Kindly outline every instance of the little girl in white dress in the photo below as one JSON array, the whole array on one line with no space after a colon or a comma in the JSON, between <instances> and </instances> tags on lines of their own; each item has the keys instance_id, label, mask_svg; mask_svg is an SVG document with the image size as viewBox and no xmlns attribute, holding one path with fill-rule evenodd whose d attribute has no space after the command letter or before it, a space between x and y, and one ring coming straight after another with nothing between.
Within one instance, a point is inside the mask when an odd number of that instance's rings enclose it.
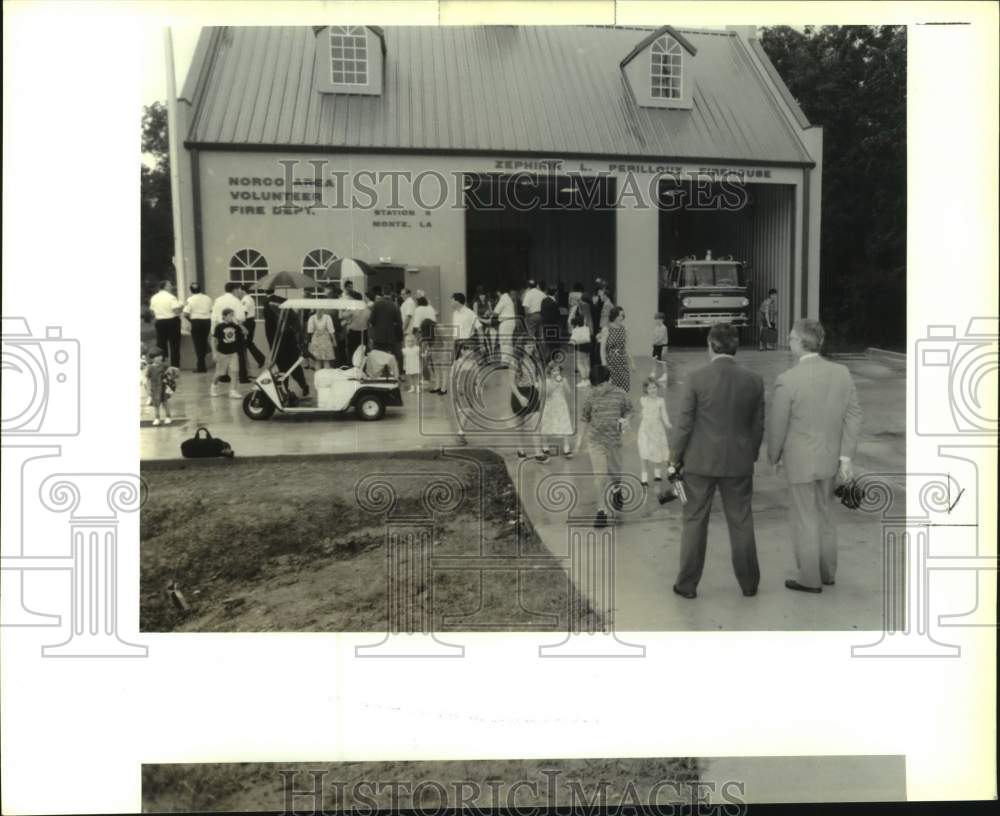
<instances>
[{"instance_id":1,"label":"little girl in white dress","mask_svg":"<svg viewBox=\"0 0 1000 816\"><path fill-rule=\"evenodd\" d=\"M648 468L652 463L655 481L662 481L662 474L659 466L669 462L670 454L667 436L667 429L672 427L667 412L664 398L660 396L658 383L654 377L650 377L644 382L643 395L640 399L641 407L641 420L637 434L638 450L642 461L641 484L648 485Z\"/></svg>"},{"instance_id":2,"label":"little girl in white dress","mask_svg":"<svg viewBox=\"0 0 1000 816\"><path fill-rule=\"evenodd\" d=\"M541 433L543 437L543 454L549 454L549 441L553 443L552 447L558 450L561 441L563 455L567 457L572 455L569 442L573 434L573 426L567 398L568 388L560 365L556 362L551 362L547 368L541 424Z\"/></svg>"}]
</instances>

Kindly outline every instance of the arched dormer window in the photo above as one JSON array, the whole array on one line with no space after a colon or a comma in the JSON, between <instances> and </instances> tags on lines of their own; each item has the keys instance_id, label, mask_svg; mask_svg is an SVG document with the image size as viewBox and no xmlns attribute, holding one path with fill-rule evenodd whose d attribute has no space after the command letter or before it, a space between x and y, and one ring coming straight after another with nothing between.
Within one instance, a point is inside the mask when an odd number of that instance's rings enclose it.
<instances>
[{"instance_id":1,"label":"arched dormer window","mask_svg":"<svg viewBox=\"0 0 1000 816\"><path fill-rule=\"evenodd\" d=\"M680 99L683 92L682 88L683 68L681 45L672 37L667 34L655 40L651 48L651 94L654 99Z\"/></svg>"},{"instance_id":2,"label":"arched dormer window","mask_svg":"<svg viewBox=\"0 0 1000 816\"><path fill-rule=\"evenodd\" d=\"M364 26L331 26L329 30L331 53L331 82L336 85L366 85L368 81L368 64L367 41Z\"/></svg>"}]
</instances>

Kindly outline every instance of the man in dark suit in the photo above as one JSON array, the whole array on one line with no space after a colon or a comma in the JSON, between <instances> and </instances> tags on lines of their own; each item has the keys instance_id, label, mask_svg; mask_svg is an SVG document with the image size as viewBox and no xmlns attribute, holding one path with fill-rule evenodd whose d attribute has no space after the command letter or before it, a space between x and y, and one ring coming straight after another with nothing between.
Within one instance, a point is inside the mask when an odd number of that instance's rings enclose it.
<instances>
[{"instance_id":1,"label":"man in dark suit","mask_svg":"<svg viewBox=\"0 0 1000 816\"><path fill-rule=\"evenodd\" d=\"M819 355L826 333L817 320L801 319L795 323L789 337L791 352L799 357L798 364L777 377L768 424L768 457L773 465L783 467L789 482L789 511L793 547L798 571L796 578L784 581L787 589L820 594L823 585L834 586L837 561L837 539L831 506L836 478L847 482L854 476L851 461L856 451L862 416L854 383L847 367L824 359Z\"/></svg>"},{"instance_id":2,"label":"man in dark suit","mask_svg":"<svg viewBox=\"0 0 1000 816\"><path fill-rule=\"evenodd\" d=\"M762 442L764 427L764 388L762 378L737 364L734 357L738 347L738 331L728 323L712 326L708 336L710 363L696 371L688 378L670 436L672 464L676 467L683 462L684 483L688 499L683 508L684 525L682 536L679 576L672 590L680 596L693 600L703 570L710 512L716 487L720 492L729 531L733 568L744 595L751 596L757 593L759 574L751 505L754 465Z\"/></svg>"},{"instance_id":3,"label":"man in dark suit","mask_svg":"<svg viewBox=\"0 0 1000 816\"><path fill-rule=\"evenodd\" d=\"M402 352L403 322L400 308L391 297L378 294L372 306L369 321L369 335L373 349L391 354L396 358L399 372L403 370Z\"/></svg>"}]
</instances>

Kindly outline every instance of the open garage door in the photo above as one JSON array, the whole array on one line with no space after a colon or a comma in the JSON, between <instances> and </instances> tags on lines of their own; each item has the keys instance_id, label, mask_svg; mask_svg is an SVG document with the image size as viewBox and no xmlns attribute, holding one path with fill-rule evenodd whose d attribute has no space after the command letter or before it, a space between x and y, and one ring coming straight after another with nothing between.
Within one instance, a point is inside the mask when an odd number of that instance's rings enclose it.
<instances>
[{"instance_id":1,"label":"open garage door","mask_svg":"<svg viewBox=\"0 0 1000 816\"><path fill-rule=\"evenodd\" d=\"M709 251L715 259L730 256L745 263L753 327L741 330L741 346L756 342L756 309L772 287L778 290L778 339L783 345L790 327L789 294L793 265L795 205L793 185L747 184L742 187L745 195L735 196L718 184L704 185L697 190L690 182L662 187L660 192L659 257L661 271L669 268L674 260L694 255L701 260ZM672 344L704 344L704 331L679 334L671 339Z\"/></svg>"},{"instance_id":2,"label":"open garage door","mask_svg":"<svg viewBox=\"0 0 1000 816\"><path fill-rule=\"evenodd\" d=\"M560 305L565 306L568 294L577 282L590 292L597 277L615 283L615 212L613 208L614 181L606 178L524 177L523 176L466 176L466 254L467 290L472 296L480 285L490 293L510 286L521 287L528 277L558 288Z\"/></svg>"}]
</instances>

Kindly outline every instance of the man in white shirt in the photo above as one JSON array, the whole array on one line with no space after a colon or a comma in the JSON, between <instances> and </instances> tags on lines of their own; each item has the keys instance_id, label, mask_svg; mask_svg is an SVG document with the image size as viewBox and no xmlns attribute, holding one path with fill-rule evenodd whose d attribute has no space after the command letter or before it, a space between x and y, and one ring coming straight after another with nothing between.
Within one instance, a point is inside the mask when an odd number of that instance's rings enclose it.
<instances>
[{"instance_id":1,"label":"man in white shirt","mask_svg":"<svg viewBox=\"0 0 1000 816\"><path fill-rule=\"evenodd\" d=\"M453 322L456 328L455 338L456 342L456 353L461 345L472 345L462 342L472 339L478 324L475 312L466 305L466 298L463 293L457 292L452 295L453 315Z\"/></svg>"},{"instance_id":2,"label":"man in white shirt","mask_svg":"<svg viewBox=\"0 0 1000 816\"><path fill-rule=\"evenodd\" d=\"M404 289L401 294L404 299L400 307L400 311L403 322L403 332L404 336L414 328L411 325L416 307L416 302L409 289Z\"/></svg>"},{"instance_id":3,"label":"man in white shirt","mask_svg":"<svg viewBox=\"0 0 1000 816\"><path fill-rule=\"evenodd\" d=\"M494 311L499 323L498 330L501 360L508 364L512 364L513 358L513 337L516 324L516 308L514 299L516 292L513 288L501 294L495 306Z\"/></svg>"},{"instance_id":4,"label":"man in white shirt","mask_svg":"<svg viewBox=\"0 0 1000 816\"><path fill-rule=\"evenodd\" d=\"M527 334L541 341L542 337L542 317L541 313L542 303L545 298L545 293L534 280L527 280L527 287L522 300L525 315Z\"/></svg>"},{"instance_id":5,"label":"man in white shirt","mask_svg":"<svg viewBox=\"0 0 1000 816\"><path fill-rule=\"evenodd\" d=\"M196 373L207 373L206 359L209 348L209 339L211 328L212 299L206 294L202 292L199 284L193 282L189 287L191 293L183 309L183 314L189 322L197 361Z\"/></svg>"},{"instance_id":6,"label":"man in white shirt","mask_svg":"<svg viewBox=\"0 0 1000 816\"><path fill-rule=\"evenodd\" d=\"M168 280L163 280L158 292L151 297L149 305L155 319L155 327L158 347L166 353L169 351L170 365L178 368L180 364L180 330L181 326L180 315L182 304L175 296L172 282Z\"/></svg>"},{"instance_id":7,"label":"man in white shirt","mask_svg":"<svg viewBox=\"0 0 1000 816\"><path fill-rule=\"evenodd\" d=\"M255 328L257 313L257 303L254 296L241 288L241 301L244 311L244 317L243 326L245 330L245 351L240 355L241 369L241 381L246 373L246 350L254 357L256 365L260 368L264 365L266 357L254 343Z\"/></svg>"}]
</instances>

